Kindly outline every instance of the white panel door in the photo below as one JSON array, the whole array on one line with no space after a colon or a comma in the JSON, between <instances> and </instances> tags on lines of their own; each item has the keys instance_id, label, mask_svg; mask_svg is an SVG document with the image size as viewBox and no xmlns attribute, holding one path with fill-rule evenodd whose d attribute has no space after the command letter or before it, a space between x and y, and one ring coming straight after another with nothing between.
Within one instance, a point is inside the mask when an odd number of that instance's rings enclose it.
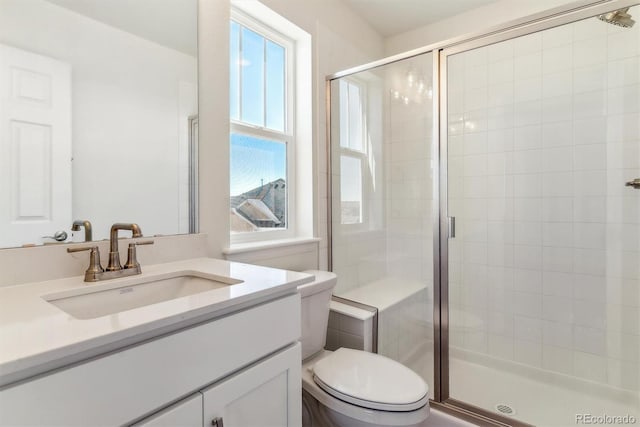
<instances>
[{"instance_id":1,"label":"white panel door","mask_svg":"<svg viewBox=\"0 0 640 427\"><path fill-rule=\"evenodd\" d=\"M301 426L301 362L300 343L279 353L260 363L246 369L226 380L203 391L204 399L204 425L222 427L278 427ZM215 355L212 355L212 363L215 363Z\"/></svg>"},{"instance_id":2,"label":"white panel door","mask_svg":"<svg viewBox=\"0 0 640 427\"><path fill-rule=\"evenodd\" d=\"M42 236L50 236L59 230L69 230L72 216L71 149L71 68L69 64L47 57L0 44L0 247L16 246L28 243L43 243Z\"/></svg>"}]
</instances>

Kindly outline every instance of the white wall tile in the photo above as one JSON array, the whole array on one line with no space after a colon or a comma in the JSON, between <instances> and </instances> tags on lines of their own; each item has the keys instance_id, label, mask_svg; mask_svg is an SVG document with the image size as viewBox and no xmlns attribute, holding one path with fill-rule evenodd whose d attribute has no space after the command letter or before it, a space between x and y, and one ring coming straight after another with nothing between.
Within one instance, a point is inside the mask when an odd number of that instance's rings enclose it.
<instances>
[{"instance_id":1,"label":"white wall tile","mask_svg":"<svg viewBox=\"0 0 640 427\"><path fill-rule=\"evenodd\" d=\"M543 98L550 98L563 95L569 95L573 93L573 74L571 70L567 70L543 75L542 79L543 91Z\"/></svg>"},{"instance_id":2,"label":"white wall tile","mask_svg":"<svg viewBox=\"0 0 640 427\"><path fill-rule=\"evenodd\" d=\"M574 253L573 248L552 247L546 246L543 249L543 270L550 272L560 272L569 273L573 271Z\"/></svg>"},{"instance_id":3,"label":"white wall tile","mask_svg":"<svg viewBox=\"0 0 640 427\"><path fill-rule=\"evenodd\" d=\"M569 375L573 374L573 351L565 348L545 345L543 348L543 368L549 370Z\"/></svg>"},{"instance_id":4,"label":"white wall tile","mask_svg":"<svg viewBox=\"0 0 640 427\"><path fill-rule=\"evenodd\" d=\"M488 84L488 68L486 64L480 65L466 68L464 72L464 80L465 90L475 89L477 88L486 87Z\"/></svg>"},{"instance_id":5,"label":"white wall tile","mask_svg":"<svg viewBox=\"0 0 640 427\"><path fill-rule=\"evenodd\" d=\"M488 334L488 350L489 354L497 358L507 360L514 360L514 339L500 335Z\"/></svg>"},{"instance_id":6,"label":"white wall tile","mask_svg":"<svg viewBox=\"0 0 640 427\"><path fill-rule=\"evenodd\" d=\"M514 87L514 102L518 103L530 101L537 100L542 98L542 78L539 76L529 78L516 80ZM613 91L614 89L610 90Z\"/></svg>"},{"instance_id":7,"label":"white wall tile","mask_svg":"<svg viewBox=\"0 0 640 427\"><path fill-rule=\"evenodd\" d=\"M553 247L571 247L574 242L574 231L572 223L552 222L552 223L543 223L543 245Z\"/></svg>"},{"instance_id":8,"label":"white wall tile","mask_svg":"<svg viewBox=\"0 0 640 427\"><path fill-rule=\"evenodd\" d=\"M543 123L562 122L571 120L572 116L572 95L563 95L551 98L545 98L542 102L542 112L543 110L542 119Z\"/></svg>"},{"instance_id":9,"label":"white wall tile","mask_svg":"<svg viewBox=\"0 0 640 427\"><path fill-rule=\"evenodd\" d=\"M605 90L607 86L607 64L597 64L592 66L576 69L573 76L573 93L579 93Z\"/></svg>"},{"instance_id":10,"label":"white wall tile","mask_svg":"<svg viewBox=\"0 0 640 427\"><path fill-rule=\"evenodd\" d=\"M514 221L525 221L525 227L527 223L538 222L534 230L539 231L539 227L542 216L542 198L514 198ZM514 229L518 229L521 225L516 225Z\"/></svg>"},{"instance_id":11,"label":"white wall tile","mask_svg":"<svg viewBox=\"0 0 640 427\"><path fill-rule=\"evenodd\" d=\"M516 57L533 53L538 52L542 50L542 36L539 32L523 36L513 39L513 43L514 53Z\"/></svg>"},{"instance_id":12,"label":"white wall tile","mask_svg":"<svg viewBox=\"0 0 640 427\"><path fill-rule=\"evenodd\" d=\"M513 83L509 82L510 83L498 83L493 85L489 87L488 92L488 107L502 106L514 104L514 87Z\"/></svg>"},{"instance_id":13,"label":"white wall tile","mask_svg":"<svg viewBox=\"0 0 640 427\"><path fill-rule=\"evenodd\" d=\"M590 117L586 119L576 119L573 124L573 142L575 145L590 144L601 144L607 141L607 132L609 127L607 123L607 117Z\"/></svg>"},{"instance_id":14,"label":"white wall tile","mask_svg":"<svg viewBox=\"0 0 640 427\"><path fill-rule=\"evenodd\" d=\"M573 39L573 34L574 30L572 25L564 25L553 28L551 28L541 32L542 36L542 46L545 51L551 48L568 44L572 43Z\"/></svg>"},{"instance_id":15,"label":"white wall tile","mask_svg":"<svg viewBox=\"0 0 640 427\"><path fill-rule=\"evenodd\" d=\"M607 75L608 79L608 87L611 88L630 85L638 83L640 78L640 73L638 57L632 57L613 61L608 61L608 71Z\"/></svg>"},{"instance_id":16,"label":"white wall tile","mask_svg":"<svg viewBox=\"0 0 640 427\"><path fill-rule=\"evenodd\" d=\"M515 104L514 111L514 125L517 127L538 124L542 123L542 102L537 100L536 101L532 101Z\"/></svg>"},{"instance_id":17,"label":"white wall tile","mask_svg":"<svg viewBox=\"0 0 640 427\"><path fill-rule=\"evenodd\" d=\"M503 42L493 44L487 47L487 58L489 63L493 63L507 59L512 59L514 56L514 40L508 40Z\"/></svg>"},{"instance_id":18,"label":"white wall tile","mask_svg":"<svg viewBox=\"0 0 640 427\"><path fill-rule=\"evenodd\" d=\"M512 83L514 79L514 63L515 63L513 58L509 58L499 61L490 63L488 67L488 85L492 86L509 83Z\"/></svg>"},{"instance_id":19,"label":"white wall tile","mask_svg":"<svg viewBox=\"0 0 640 427\"><path fill-rule=\"evenodd\" d=\"M515 175L514 190L514 197L538 197L542 196L542 177L538 174L521 174L519 175Z\"/></svg>"},{"instance_id":20,"label":"white wall tile","mask_svg":"<svg viewBox=\"0 0 640 427\"><path fill-rule=\"evenodd\" d=\"M571 197L574 193L574 177L572 172L554 172L550 173L542 173L542 195L545 197Z\"/></svg>"},{"instance_id":21,"label":"white wall tile","mask_svg":"<svg viewBox=\"0 0 640 427\"><path fill-rule=\"evenodd\" d=\"M573 198L567 197L554 197L552 198L547 198L543 199L542 210L542 220L546 222L569 222L573 220L574 202Z\"/></svg>"},{"instance_id":22,"label":"white wall tile","mask_svg":"<svg viewBox=\"0 0 640 427\"><path fill-rule=\"evenodd\" d=\"M542 58L543 65L542 69L544 74L556 73L562 71L570 70L573 64L572 47L569 43L569 45L565 45L547 48L543 49Z\"/></svg>"},{"instance_id":23,"label":"white wall tile","mask_svg":"<svg viewBox=\"0 0 640 427\"><path fill-rule=\"evenodd\" d=\"M514 271L514 290L518 292L525 292L529 293L542 294L542 272L539 270L532 270L520 269L516 268Z\"/></svg>"},{"instance_id":24,"label":"white wall tile","mask_svg":"<svg viewBox=\"0 0 640 427\"><path fill-rule=\"evenodd\" d=\"M549 321L569 324L573 321L572 302L572 298L557 296L543 296L543 319Z\"/></svg>"},{"instance_id":25,"label":"white wall tile","mask_svg":"<svg viewBox=\"0 0 640 427\"><path fill-rule=\"evenodd\" d=\"M598 116L604 116L606 113L607 104L605 91L594 91L592 92L588 92L576 94L573 97L573 114L576 119Z\"/></svg>"},{"instance_id":26,"label":"white wall tile","mask_svg":"<svg viewBox=\"0 0 640 427\"><path fill-rule=\"evenodd\" d=\"M603 37L599 38L592 38L584 40L575 41L573 45L573 64L575 68L578 68L605 62L607 53L607 40Z\"/></svg>"},{"instance_id":27,"label":"white wall tile","mask_svg":"<svg viewBox=\"0 0 640 427\"><path fill-rule=\"evenodd\" d=\"M595 38L598 39L606 38L607 34L607 26L602 23L592 19L586 19L584 20L578 21L572 24L574 32L573 40L578 41Z\"/></svg>"},{"instance_id":28,"label":"white wall tile","mask_svg":"<svg viewBox=\"0 0 640 427\"><path fill-rule=\"evenodd\" d=\"M607 197L599 196L592 196L590 197L575 197L573 200L574 207L573 220L577 222L605 222L607 218L607 212L606 212L608 201Z\"/></svg>"},{"instance_id":29,"label":"white wall tile","mask_svg":"<svg viewBox=\"0 0 640 427\"><path fill-rule=\"evenodd\" d=\"M573 276L570 272L565 272L543 271L543 291L544 295L548 295L566 297L572 297L573 293L573 287L572 282Z\"/></svg>"},{"instance_id":30,"label":"white wall tile","mask_svg":"<svg viewBox=\"0 0 640 427\"><path fill-rule=\"evenodd\" d=\"M606 359L600 356L577 351L574 351L574 371L575 375L589 380L600 382L606 382L607 366Z\"/></svg>"},{"instance_id":31,"label":"white wall tile","mask_svg":"<svg viewBox=\"0 0 640 427\"><path fill-rule=\"evenodd\" d=\"M514 133L513 129L504 129L502 130L494 130L488 132L488 144L487 146L488 152L496 152L509 151L513 150Z\"/></svg>"},{"instance_id":32,"label":"white wall tile","mask_svg":"<svg viewBox=\"0 0 640 427\"><path fill-rule=\"evenodd\" d=\"M640 103L639 98L639 85L630 85L632 86L617 87L608 89L607 94L607 113L612 115L634 113L638 112Z\"/></svg>"},{"instance_id":33,"label":"white wall tile","mask_svg":"<svg viewBox=\"0 0 640 427\"><path fill-rule=\"evenodd\" d=\"M526 364L531 366L538 367L542 367L542 346L538 343L529 342L529 341L516 340L514 347L514 359L518 362Z\"/></svg>"},{"instance_id":34,"label":"white wall tile","mask_svg":"<svg viewBox=\"0 0 640 427\"><path fill-rule=\"evenodd\" d=\"M547 320L543 320L543 341L544 345L549 346L561 347L564 348L569 349L573 348L573 326L569 323L560 323Z\"/></svg>"},{"instance_id":35,"label":"white wall tile","mask_svg":"<svg viewBox=\"0 0 640 427\"><path fill-rule=\"evenodd\" d=\"M607 116L606 131L606 138L607 142L619 142L636 140L640 138L640 114L630 113L632 114L614 115Z\"/></svg>"},{"instance_id":36,"label":"white wall tile","mask_svg":"<svg viewBox=\"0 0 640 427\"><path fill-rule=\"evenodd\" d=\"M513 291L513 306L514 314L520 316L521 322L525 321L521 319L528 319L532 322L537 321L539 324L542 312L542 295ZM516 337L518 337L518 321L516 317Z\"/></svg>"},{"instance_id":37,"label":"white wall tile","mask_svg":"<svg viewBox=\"0 0 640 427\"><path fill-rule=\"evenodd\" d=\"M638 37L633 31L621 31L614 34L609 34L607 38L607 60L615 60L637 56L638 54Z\"/></svg>"}]
</instances>

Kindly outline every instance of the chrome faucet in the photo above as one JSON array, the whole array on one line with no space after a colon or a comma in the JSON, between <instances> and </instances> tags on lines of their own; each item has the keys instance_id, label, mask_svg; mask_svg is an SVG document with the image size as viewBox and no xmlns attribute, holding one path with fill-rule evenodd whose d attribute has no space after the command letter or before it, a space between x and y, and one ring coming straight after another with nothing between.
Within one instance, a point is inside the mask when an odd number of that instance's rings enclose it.
<instances>
[{"instance_id":1,"label":"chrome faucet","mask_svg":"<svg viewBox=\"0 0 640 427\"><path fill-rule=\"evenodd\" d=\"M81 226L82 227L84 228L85 239L84 237L85 242L93 241L92 240L92 226L90 221L88 220L75 220L72 225L71 230L74 231L79 231Z\"/></svg>"},{"instance_id":2,"label":"chrome faucet","mask_svg":"<svg viewBox=\"0 0 640 427\"><path fill-rule=\"evenodd\" d=\"M151 240L147 241L137 241L128 244L128 257L127 261L123 267L120 263L118 245L118 230L131 230L133 238L142 237L142 232L137 224L128 224L116 223L111 228L110 239L110 244L109 263L106 269L103 269L100 260L100 252L98 246L77 247L66 249L70 253L84 251L90 251L90 262L89 266L85 272L85 282L92 282L134 275L141 274L141 267L137 260L136 247L139 245L147 245L155 243Z\"/></svg>"},{"instance_id":3,"label":"chrome faucet","mask_svg":"<svg viewBox=\"0 0 640 427\"><path fill-rule=\"evenodd\" d=\"M118 244L118 230L128 230L132 231L132 237L135 238L142 237L142 233L140 227L134 223L116 223L111 226L110 235L110 248L108 265L105 271L117 271L122 269L120 262Z\"/></svg>"}]
</instances>

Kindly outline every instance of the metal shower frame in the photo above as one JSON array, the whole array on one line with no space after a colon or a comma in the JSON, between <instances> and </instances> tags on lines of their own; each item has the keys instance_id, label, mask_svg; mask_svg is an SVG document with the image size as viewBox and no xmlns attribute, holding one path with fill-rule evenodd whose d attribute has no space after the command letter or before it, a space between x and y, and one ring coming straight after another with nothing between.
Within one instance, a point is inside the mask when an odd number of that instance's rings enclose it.
<instances>
[{"instance_id":1,"label":"metal shower frame","mask_svg":"<svg viewBox=\"0 0 640 427\"><path fill-rule=\"evenodd\" d=\"M434 216L433 229L434 243L434 291L433 295L434 351L434 399L429 402L434 407L461 418L483 425L524 427L530 425L450 397L449 369L448 254L449 226L447 204L447 151L448 143L447 120L447 57L455 54L585 19L618 9L639 5L638 0L581 0L569 4L493 27L484 32L467 34L339 72L326 77L326 125L328 173L327 178L328 203L328 267L332 271L332 200L331 81L428 53L433 53L433 141L438 141L433 150L434 158L438 160L434 175ZM349 300L340 299L347 304Z\"/></svg>"}]
</instances>

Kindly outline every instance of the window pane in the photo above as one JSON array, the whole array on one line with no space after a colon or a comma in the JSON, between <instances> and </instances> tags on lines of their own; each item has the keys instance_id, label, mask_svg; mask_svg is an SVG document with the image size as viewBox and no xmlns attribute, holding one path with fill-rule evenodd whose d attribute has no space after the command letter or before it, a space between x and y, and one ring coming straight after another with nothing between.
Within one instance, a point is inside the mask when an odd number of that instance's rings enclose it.
<instances>
[{"instance_id":1,"label":"window pane","mask_svg":"<svg viewBox=\"0 0 640 427\"><path fill-rule=\"evenodd\" d=\"M348 84L345 80L341 80L339 90L340 104L339 108L340 116L340 120L339 124L340 128L340 146L349 148L349 111Z\"/></svg>"},{"instance_id":2,"label":"window pane","mask_svg":"<svg viewBox=\"0 0 640 427\"><path fill-rule=\"evenodd\" d=\"M341 224L355 224L362 223L362 178L361 161L359 158L341 155L340 172L341 206Z\"/></svg>"},{"instance_id":3,"label":"window pane","mask_svg":"<svg viewBox=\"0 0 640 427\"><path fill-rule=\"evenodd\" d=\"M230 34L230 118L238 121L240 117L239 90L240 62L240 27L238 23L231 21Z\"/></svg>"},{"instance_id":4,"label":"window pane","mask_svg":"<svg viewBox=\"0 0 640 427\"><path fill-rule=\"evenodd\" d=\"M230 187L231 201L231 231L237 233L286 228L286 208L287 204L286 177L286 143L261 139L245 135L231 133Z\"/></svg>"},{"instance_id":5,"label":"window pane","mask_svg":"<svg viewBox=\"0 0 640 427\"><path fill-rule=\"evenodd\" d=\"M258 34L246 28L242 27L242 88L241 101L242 105L241 120L248 123L264 127L264 38Z\"/></svg>"},{"instance_id":6,"label":"window pane","mask_svg":"<svg viewBox=\"0 0 640 427\"><path fill-rule=\"evenodd\" d=\"M270 41L266 41L266 127L275 130L284 132L285 122L284 116L285 114L285 48Z\"/></svg>"},{"instance_id":7,"label":"window pane","mask_svg":"<svg viewBox=\"0 0 640 427\"><path fill-rule=\"evenodd\" d=\"M357 85L349 84L349 116L350 120L349 139L349 147L355 150L363 151L363 122L362 101L360 89Z\"/></svg>"}]
</instances>

